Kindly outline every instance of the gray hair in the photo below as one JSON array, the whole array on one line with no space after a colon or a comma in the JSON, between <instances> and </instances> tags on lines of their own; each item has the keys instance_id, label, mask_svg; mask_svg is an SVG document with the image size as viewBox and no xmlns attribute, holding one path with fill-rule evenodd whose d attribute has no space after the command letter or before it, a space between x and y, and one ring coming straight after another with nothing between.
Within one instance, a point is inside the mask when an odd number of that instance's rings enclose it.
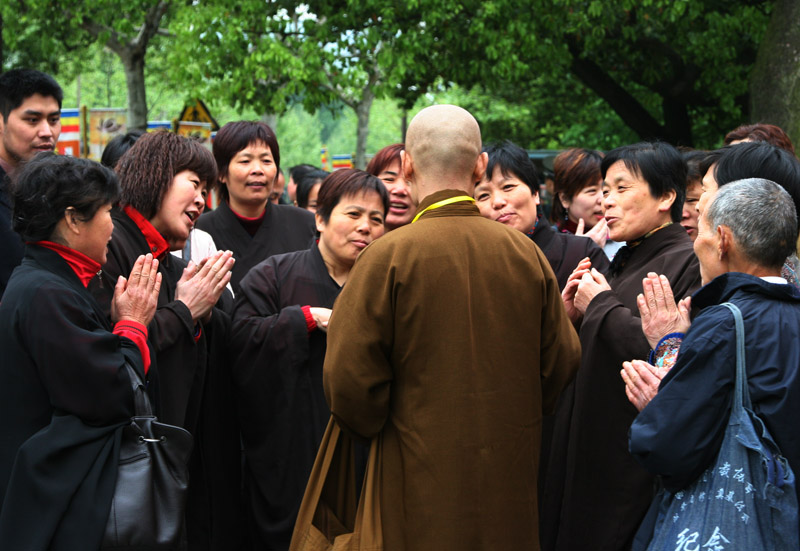
<instances>
[{"instance_id":1,"label":"gray hair","mask_svg":"<svg viewBox=\"0 0 800 551\"><path fill-rule=\"evenodd\" d=\"M747 259L763 267L774 268L781 267L787 258L796 251L796 242L798 237L797 214L792 198L781 186L769 180L758 178L749 178L729 183L720 188L704 215L710 227L715 231L721 225L729 227L739 250Z\"/></svg>"}]
</instances>

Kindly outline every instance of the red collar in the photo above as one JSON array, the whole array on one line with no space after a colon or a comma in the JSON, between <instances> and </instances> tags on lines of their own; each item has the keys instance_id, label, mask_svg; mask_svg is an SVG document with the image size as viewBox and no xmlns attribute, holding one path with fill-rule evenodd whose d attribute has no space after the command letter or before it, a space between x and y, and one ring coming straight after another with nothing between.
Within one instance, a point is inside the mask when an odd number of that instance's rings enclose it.
<instances>
[{"instance_id":1,"label":"red collar","mask_svg":"<svg viewBox=\"0 0 800 551\"><path fill-rule=\"evenodd\" d=\"M252 223L262 221L266 214L266 207L260 215L256 217L246 217L238 213L228 205L231 211L240 221Z\"/></svg>"},{"instance_id":2,"label":"red collar","mask_svg":"<svg viewBox=\"0 0 800 551\"><path fill-rule=\"evenodd\" d=\"M78 251L63 245L49 241L41 241L33 243L51 250L55 252L65 260L75 273L85 287L89 284L90 280L100 271L101 265L97 262L89 257Z\"/></svg>"},{"instance_id":3,"label":"red collar","mask_svg":"<svg viewBox=\"0 0 800 551\"><path fill-rule=\"evenodd\" d=\"M252 238L256 234L262 224L266 214L267 206L265 209L259 216L253 218L242 216L232 209L230 209L239 222Z\"/></svg>"},{"instance_id":4,"label":"red collar","mask_svg":"<svg viewBox=\"0 0 800 551\"><path fill-rule=\"evenodd\" d=\"M136 209L129 205L125 205L123 209L126 214L133 220L144 236L147 242L149 247L155 258L162 260L169 251L168 243L149 221L144 218Z\"/></svg>"}]
</instances>

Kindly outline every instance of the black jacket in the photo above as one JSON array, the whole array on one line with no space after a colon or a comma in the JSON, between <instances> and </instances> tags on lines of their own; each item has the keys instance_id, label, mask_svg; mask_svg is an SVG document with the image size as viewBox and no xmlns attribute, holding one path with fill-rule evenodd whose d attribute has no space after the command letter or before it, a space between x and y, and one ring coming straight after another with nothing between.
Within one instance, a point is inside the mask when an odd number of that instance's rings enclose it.
<instances>
[{"instance_id":1,"label":"black jacket","mask_svg":"<svg viewBox=\"0 0 800 551\"><path fill-rule=\"evenodd\" d=\"M24 245L19 235L13 231L11 219L13 210L10 196L7 189L8 179L4 170L0 166L0 299L1 299L13 271L20 263L23 257Z\"/></svg>"},{"instance_id":2,"label":"black jacket","mask_svg":"<svg viewBox=\"0 0 800 551\"><path fill-rule=\"evenodd\" d=\"M236 549L241 533L239 499L239 490L241 477L239 432L230 371L228 340L230 327L230 316L216 307L209 323L195 326L188 308L183 302L175 300L176 287L186 263L181 259L167 253L159 264L162 280L156 315L148 328L152 364L148 374L148 390L160 421L184 427L195 437L195 443L190 462L190 484L187 508L187 535L191 549ZM102 307L109 313L115 283L119 275L128 276L138 256L151 252L146 239L133 220L124 211L113 209L114 229L107 262L103 267L101 278L97 278L89 285Z\"/></svg>"},{"instance_id":3,"label":"black jacket","mask_svg":"<svg viewBox=\"0 0 800 551\"><path fill-rule=\"evenodd\" d=\"M234 376L245 452L245 489L251 523L249 530L254 549L287 550L299 507L330 413L322 387L322 369L326 348L326 333L318 329L309 333L301 306L332 308L341 288L329 275L318 248L315 244L311 249L271 257L253 268L242 281L236 301L231 339L235 356Z\"/></svg>"},{"instance_id":4,"label":"black jacket","mask_svg":"<svg viewBox=\"0 0 800 551\"><path fill-rule=\"evenodd\" d=\"M113 334L104 313L69 266L56 252L30 244L21 266L13 273L0 307L0 409L5 425L0 434L0 540L7 549L97 549L102 538L113 492L118 456L119 428L127 423L134 411L131 384L123 365L128 362L144 374L140 353L134 342Z\"/></svg>"}]
</instances>

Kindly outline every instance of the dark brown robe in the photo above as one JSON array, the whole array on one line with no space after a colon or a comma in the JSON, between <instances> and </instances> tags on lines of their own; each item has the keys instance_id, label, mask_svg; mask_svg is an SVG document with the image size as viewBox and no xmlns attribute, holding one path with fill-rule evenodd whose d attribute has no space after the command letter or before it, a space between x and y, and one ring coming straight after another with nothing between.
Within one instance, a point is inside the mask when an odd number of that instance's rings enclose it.
<instances>
[{"instance_id":1,"label":"dark brown robe","mask_svg":"<svg viewBox=\"0 0 800 551\"><path fill-rule=\"evenodd\" d=\"M579 352L577 335L567 318L553 272L541 251L522 233L481 217L473 203L458 202L425 212L417 222L398 229L373 242L361 253L333 310L328 336L328 349L323 373L326 395L334 418L343 428L364 438L378 438L381 448L379 488L385 550L475 550L538 549L537 510L537 480L542 414L552 409L559 394L576 370ZM449 190L435 193L421 201L419 212L435 202L464 194Z\"/></svg>"},{"instance_id":2,"label":"dark brown robe","mask_svg":"<svg viewBox=\"0 0 800 551\"><path fill-rule=\"evenodd\" d=\"M308 249L313 242L316 232L314 215L309 211L292 206L267 204L263 221L253 237L248 233L226 203L222 202L215 210L205 213L198 219L196 227L209 233L213 238L218 250L229 250L233 252L236 263L232 271L231 285L236 296L241 280L252 267L273 255Z\"/></svg>"},{"instance_id":3,"label":"dark brown robe","mask_svg":"<svg viewBox=\"0 0 800 551\"><path fill-rule=\"evenodd\" d=\"M614 551L628 549L636 530L652 499L654 478L633 459L628 450L628 430L638 411L627 399L620 373L624 360L647 359L650 347L642 331L636 298L642 291L642 280L650 272L667 275L676 299L686 297L700 287L699 264L693 252L691 240L679 224L673 223L655 233L636 247L619 275L609 281L612 290L599 293L588 306L580 330L582 353L581 368L559 407L542 507L542 549Z\"/></svg>"}]
</instances>

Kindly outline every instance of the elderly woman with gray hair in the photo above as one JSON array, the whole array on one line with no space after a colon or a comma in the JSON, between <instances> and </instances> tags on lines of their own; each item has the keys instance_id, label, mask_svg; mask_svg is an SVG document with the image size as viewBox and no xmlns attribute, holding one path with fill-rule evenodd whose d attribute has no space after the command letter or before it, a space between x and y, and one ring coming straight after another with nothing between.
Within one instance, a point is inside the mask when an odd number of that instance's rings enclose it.
<instances>
[{"instance_id":1,"label":"elderly woman with gray hair","mask_svg":"<svg viewBox=\"0 0 800 551\"><path fill-rule=\"evenodd\" d=\"M722 187L699 220L699 235L693 246L699 259L704 287L692 296L692 305L700 310L685 336L677 335L682 340L674 365L662 378L656 396L635 400L639 388L635 383L643 368L656 370L643 362L627 362L623 371L631 401L642 409L630 430L630 449L635 458L652 473L659 474L667 491L676 492L694 482L712 462L719 451L730 413L734 388L737 341L733 315L722 303L733 303L742 311L744 324L747 383L754 413L760 418L795 472L800 472L800 441L797 437L796 422L800 413L800 292L780 276L784 260L794 252L798 233L795 206L789 194L774 182L761 179L747 179Z\"/></svg>"}]
</instances>

